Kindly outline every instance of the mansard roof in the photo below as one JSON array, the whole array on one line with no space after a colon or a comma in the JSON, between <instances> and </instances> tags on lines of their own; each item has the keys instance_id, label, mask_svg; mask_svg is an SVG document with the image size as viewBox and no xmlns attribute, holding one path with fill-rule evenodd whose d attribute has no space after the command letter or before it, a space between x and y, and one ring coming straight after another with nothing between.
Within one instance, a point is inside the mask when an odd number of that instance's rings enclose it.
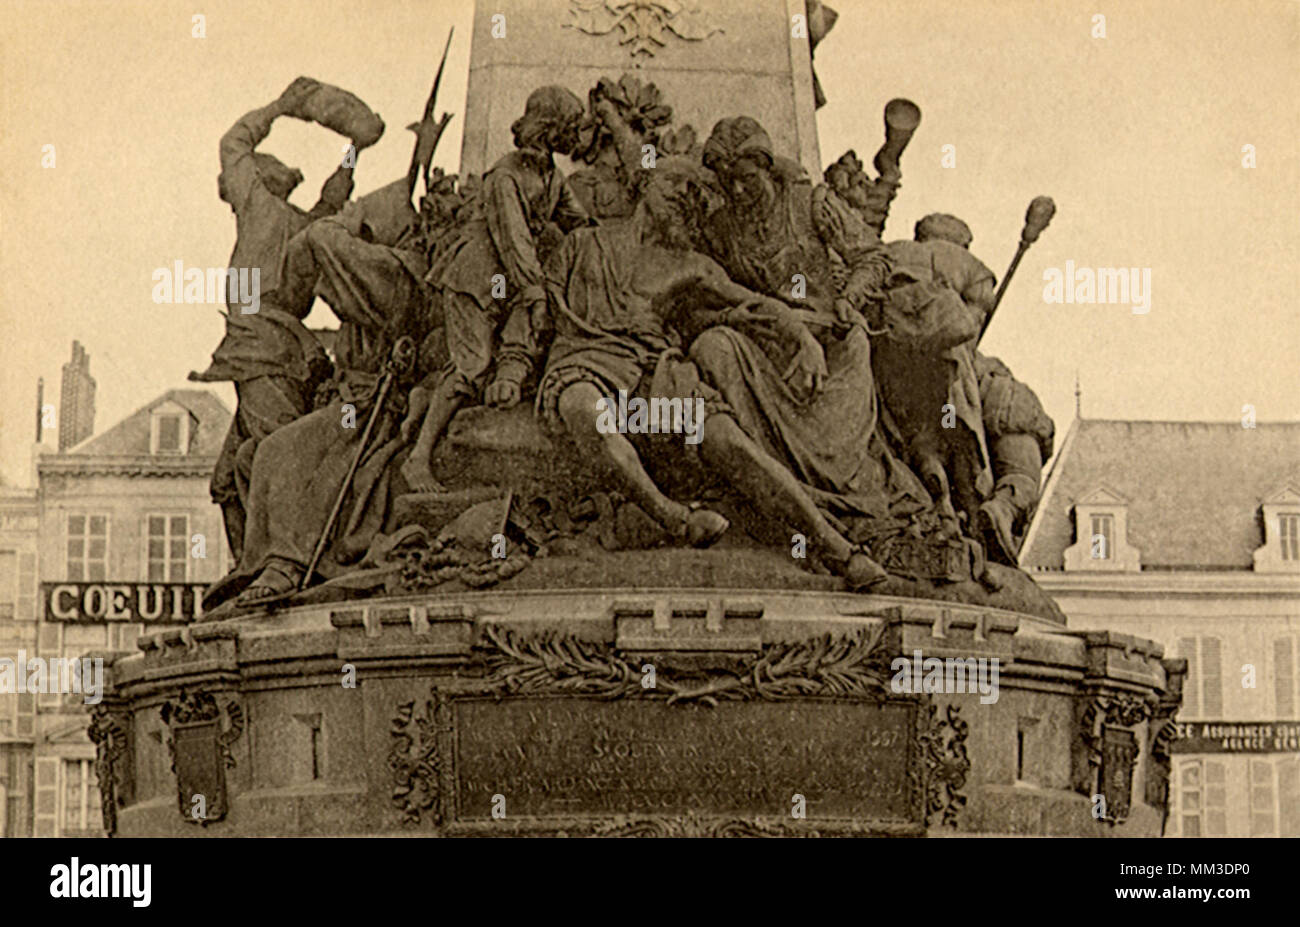
<instances>
[{"instance_id":1,"label":"mansard roof","mask_svg":"<svg viewBox=\"0 0 1300 927\"><path fill-rule=\"evenodd\" d=\"M1075 543L1074 506L1096 504L1101 494L1114 495L1127 509L1127 542L1141 551L1143 570L1251 570L1253 552L1264 543L1260 505L1276 498L1288 487L1300 488L1300 422L1258 423L1255 428L1243 428L1241 423L1101 420L1084 419L1074 422L1049 475L1035 519L1027 535L1020 565L1028 570L1063 570L1063 551Z\"/></svg>"}]
</instances>

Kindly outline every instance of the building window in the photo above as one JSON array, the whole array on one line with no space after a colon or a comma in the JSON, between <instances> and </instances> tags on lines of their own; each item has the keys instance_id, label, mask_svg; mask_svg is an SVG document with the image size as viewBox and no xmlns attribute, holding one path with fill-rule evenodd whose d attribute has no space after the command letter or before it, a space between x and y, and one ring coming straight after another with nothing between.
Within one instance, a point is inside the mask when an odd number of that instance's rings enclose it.
<instances>
[{"instance_id":1,"label":"building window","mask_svg":"<svg viewBox=\"0 0 1300 927\"><path fill-rule=\"evenodd\" d=\"M159 417L159 428L158 451L162 453L175 453L180 451L180 416L169 415Z\"/></svg>"},{"instance_id":2,"label":"building window","mask_svg":"<svg viewBox=\"0 0 1300 927\"><path fill-rule=\"evenodd\" d=\"M63 833L102 830L99 788L92 759L73 759L63 761L64 780L62 792L63 804L60 817Z\"/></svg>"},{"instance_id":3,"label":"building window","mask_svg":"<svg viewBox=\"0 0 1300 927\"><path fill-rule=\"evenodd\" d=\"M18 557L15 551L0 551L0 620L14 620L18 589Z\"/></svg>"},{"instance_id":4,"label":"building window","mask_svg":"<svg viewBox=\"0 0 1300 927\"><path fill-rule=\"evenodd\" d=\"M1300 513L1279 513L1279 536L1281 548L1281 556L1284 561L1300 561Z\"/></svg>"},{"instance_id":5,"label":"building window","mask_svg":"<svg viewBox=\"0 0 1300 927\"><path fill-rule=\"evenodd\" d=\"M1090 516L1091 527L1089 542L1091 549L1091 555L1093 559L1107 560L1112 559L1112 554L1115 535L1114 528L1114 516L1110 514L1094 514Z\"/></svg>"},{"instance_id":6,"label":"building window","mask_svg":"<svg viewBox=\"0 0 1300 927\"><path fill-rule=\"evenodd\" d=\"M29 621L34 620L34 598L36 583L34 554L14 551L0 551L0 621L17 619Z\"/></svg>"},{"instance_id":7,"label":"building window","mask_svg":"<svg viewBox=\"0 0 1300 927\"><path fill-rule=\"evenodd\" d=\"M36 621L36 594L37 588L36 565L36 555L32 553L20 553L19 558L17 606L17 615L20 620Z\"/></svg>"},{"instance_id":8,"label":"building window","mask_svg":"<svg viewBox=\"0 0 1300 927\"><path fill-rule=\"evenodd\" d=\"M1184 761L1180 766L1176 783L1179 832L1182 837L1226 836L1226 809L1225 764L1218 760L1198 760Z\"/></svg>"},{"instance_id":9,"label":"building window","mask_svg":"<svg viewBox=\"0 0 1300 927\"><path fill-rule=\"evenodd\" d=\"M1129 532L1128 501L1114 491L1100 487L1077 499L1074 505L1075 542L1063 551L1063 567L1065 571L1139 572L1141 568L1141 551L1133 545Z\"/></svg>"},{"instance_id":10,"label":"building window","mask_svg":"<svg viewBox=\"0 0 1300 927\"><path fill-rule=\"evenodd\" d=\"M17 700L12 697L0 698L0 739L6 739L13 738L16 732ZM3 818L3 807L0 807L0 818ZM3 763L0 761L0 772L3 772ZM0 778L1 785L4 778Z\"/></svg>"},{"instance_id":11,"label":"building window","mask_svg":"<svg viewBox=\"0 0 1300 927\"><path fill-rule=\"evenodd\" d=\"M150 445L152 454L186 454L188 450L191 429L189 415L177 403L168 403L153 410L150 421Z\"/></svg>"},{"instance_id":12,"label":"building window","mask_svg":"<svg viewBox=\"0 0 1300 927\"><path fill-rule=\"evenodd\" d=\"M1293 756L1275 759L1278 789L1279 837L1300 837L1300 758Z\"/></svg>"},{"instance_id":13,"label":"building window","mask_svg":"<svg viewBox=\"0 0 1300 927\"><path fill-rule=\"evenodd\" d=\"M183 582L187 580L188 546L188 515L148 515L147 520L147 580L153 582Z\"/></svg>"},{"instance_id":14,"label":"building window","mask_svg":"<svg viewBox=\"0 0 1300 927\"><path fill-rule=\"evenodd\" d=\"M1278 759L1251 759L1250 764L1250 797L1251 836L1300 836L1300 760L1289 757Z\"/></svg>"},{"instance_id":15,"label":"building window","mask_svg":"<svg viewBox=\"0 0 1300 927\"><path fill-rule=\"evenodd\" d=\"M67 517L67 579L71 582L95 582L107 580L107 545L108 517L103 515L74 514Z\"/></svg>"},{"instance_id":16,"label":"building window","mask_svg":"<svg viewBox=\"0 0 1300 927\"><path fill-rule=\"evenodd\" d=\"M1223 710L1223 692L1221 666L1221 641L1216 637L1181 638L1178 643L1178 655L1188 661L1188 670L1184 691L1183 712L1185 717L1203 720L1221 719Z\"/></svg>"},{"instance_id":17,"label":"building window","mask_svg":"<svg viewBox=\"0 0 1300 927\"><path fill-rule=\"evenodd\" d=\"M1275 687L1275 717L1280 720L1300 720L1296 708L1299 693L1297 689L1297 655L1300 651L1300 638L1285 636L1274 639L1274 657L1273 676Z\"/></svg>"},{"instance_id":18,"label":"building window","mask_svg":"<svg viewBox=\"0 0 1300 927\"><path fill-rule=\"evenodd\" d=\"M1295 573L1300 572L1300 483L1286 485L1261 499L1260 513L1262 518L1263 544L1254 551L1253 557L1255 571Z\"/></svg>"}]
</instances>

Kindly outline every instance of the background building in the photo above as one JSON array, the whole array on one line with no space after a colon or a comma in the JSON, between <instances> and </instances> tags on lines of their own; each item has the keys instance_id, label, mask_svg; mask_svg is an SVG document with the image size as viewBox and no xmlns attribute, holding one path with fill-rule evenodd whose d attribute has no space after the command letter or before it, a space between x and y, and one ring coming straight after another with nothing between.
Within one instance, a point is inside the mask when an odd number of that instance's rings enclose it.
<instances>
[{"instance_id":1,"label":"background building","mask_svg":"<svg viewBox=\"0 0 1300 927\"><path fill-rule=\"evenodd\" d=\"M21 652L35 655L38 592L37 561L39 506L36 490L0 485L0 655L14 659ZM31 830L33 751L35 736L35 698L29 694L0 694L0 836L28 835Z\"/></svg>"},{"instance_id":2,"label":"background building","mask_svg":"<svg viewBox=\"0 0 1300 927\"><path fill-rule=\"evenodd\" d=\"M1167 656L1185 657L1190 664L1173 752L1169 836L1300 836L1300 423L1266 424L1075 420L1050 473L1020 563L1059 602L1073 630L1115 629L1164 643Z\"/></svg>"},{"instance_id":3,"label":"background building","mask_svg":"<svg viewBox=\"0 0 1300 927\"><path fill-rule=\"evenodd\" d=\"M39 657L77 657L88 653L132 649L142 627L134 590L155 591L154 602L171 601L171 589L185 589L186 619L191 613L194 590L221 577L229 567L221 515L209 496L209 479L232 416L217 396L205 390L179 389L165 393L105 431L62 452L42 456L37 464L39 487L34 500L40 518L37 544L41 589L34 649ZM100 801L94 767L94 747L86 735L87 716L81 695L37 695L34 734L31 833L40 837L100 832ZM113 607L114 586L127 591Z\"/></svg>"}]
</instances>

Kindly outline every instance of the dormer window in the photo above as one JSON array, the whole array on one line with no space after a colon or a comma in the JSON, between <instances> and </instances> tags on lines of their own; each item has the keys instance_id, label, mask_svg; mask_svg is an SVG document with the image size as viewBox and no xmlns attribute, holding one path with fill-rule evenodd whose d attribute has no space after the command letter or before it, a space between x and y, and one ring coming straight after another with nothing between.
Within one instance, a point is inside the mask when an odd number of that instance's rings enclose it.
<instances>
[{"instance_id":1,"label":"dormer window","mask_svg":"<svg viewBox=\"0 0 1300 927\"><path fill-rule=\"evenodd\" d=\"M174 453L180 451L180 427L181 421L179 416L171 415L159 416L159 430L157 450L160 453Z\"/></svg>"},{"instance_id":2,"label":"dormer window","mask_svg":"<svg viewBox=\"0 0 1300 927\"><path fill-rule=\"evenodd\" d=\"M1091 531L1089 535L1090 549L1090 558L1099 560L1107 560L1112 559L1115 534L1115 519L1113 514L1107 513L1097 513L1090 516Z\"/></svg>"},{"instance_id":3,"label":"dormer window","mask_svg":"<svg viewBox=\"0 0 1300 927\"><path fill-rule=\"evenodd\" d=\"M1253 552L1254 568L1257 572L1300 572L1300 492L1293 486L1288 485L1264 498L1261 507L1264 531L1264 544Z\"/></svg>"},{"instance_id":4,"label":"dormer window","mask_svg":"<svg viewBox=\"0 0 1300 927\"><path fill-rule=\"evenodd\" d=\"M1136 572L1140 570L1140 552L1128 544L1127 535L1128 501L1109 489L1099 488L1079 498L1075 505L1075 521L1076 543L1064 551L1064 566L1067 571L1095 570Z\"/></svg>"},{"instance_id":5,"label":"dormer window","mask_svg":"<svg viewBox=\"0 0 1300 927\"><path fill-rule=\"evenodd\" d=\"M1279 513L1279 539L1283 561L1300 561L1300 512Z\"/></svg>"},{"instance_id":6,"label":"dormer window","mask_svg":"<svg viewBox=\"0 0 1300 927\"><path fill-rule=\"evenodd\" d=\"M190 416L187 410L173 402L166 402L151 411L150 452L154 455L172 455L187 454L189 445L190 433Z\"/></svg>"}]
</instances>

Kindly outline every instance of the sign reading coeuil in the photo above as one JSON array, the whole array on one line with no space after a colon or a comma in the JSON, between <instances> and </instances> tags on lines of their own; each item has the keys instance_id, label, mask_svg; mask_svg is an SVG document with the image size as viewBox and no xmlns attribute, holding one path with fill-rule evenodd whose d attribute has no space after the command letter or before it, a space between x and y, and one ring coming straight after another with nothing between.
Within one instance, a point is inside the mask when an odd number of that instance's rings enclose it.
<instances>
[{"instance_id":1,"label":"sign reading coeuil","mask_svg":"<svg viewBox=\"0 0 1300 927\"><path fill-rule=\"evenodd\" d=\"M205 584L181 583L46 582L42 584L45 620L86 624L101 624L113 622L144 623L189 623L201 617Z\"/></svg>"}]
</instances>

